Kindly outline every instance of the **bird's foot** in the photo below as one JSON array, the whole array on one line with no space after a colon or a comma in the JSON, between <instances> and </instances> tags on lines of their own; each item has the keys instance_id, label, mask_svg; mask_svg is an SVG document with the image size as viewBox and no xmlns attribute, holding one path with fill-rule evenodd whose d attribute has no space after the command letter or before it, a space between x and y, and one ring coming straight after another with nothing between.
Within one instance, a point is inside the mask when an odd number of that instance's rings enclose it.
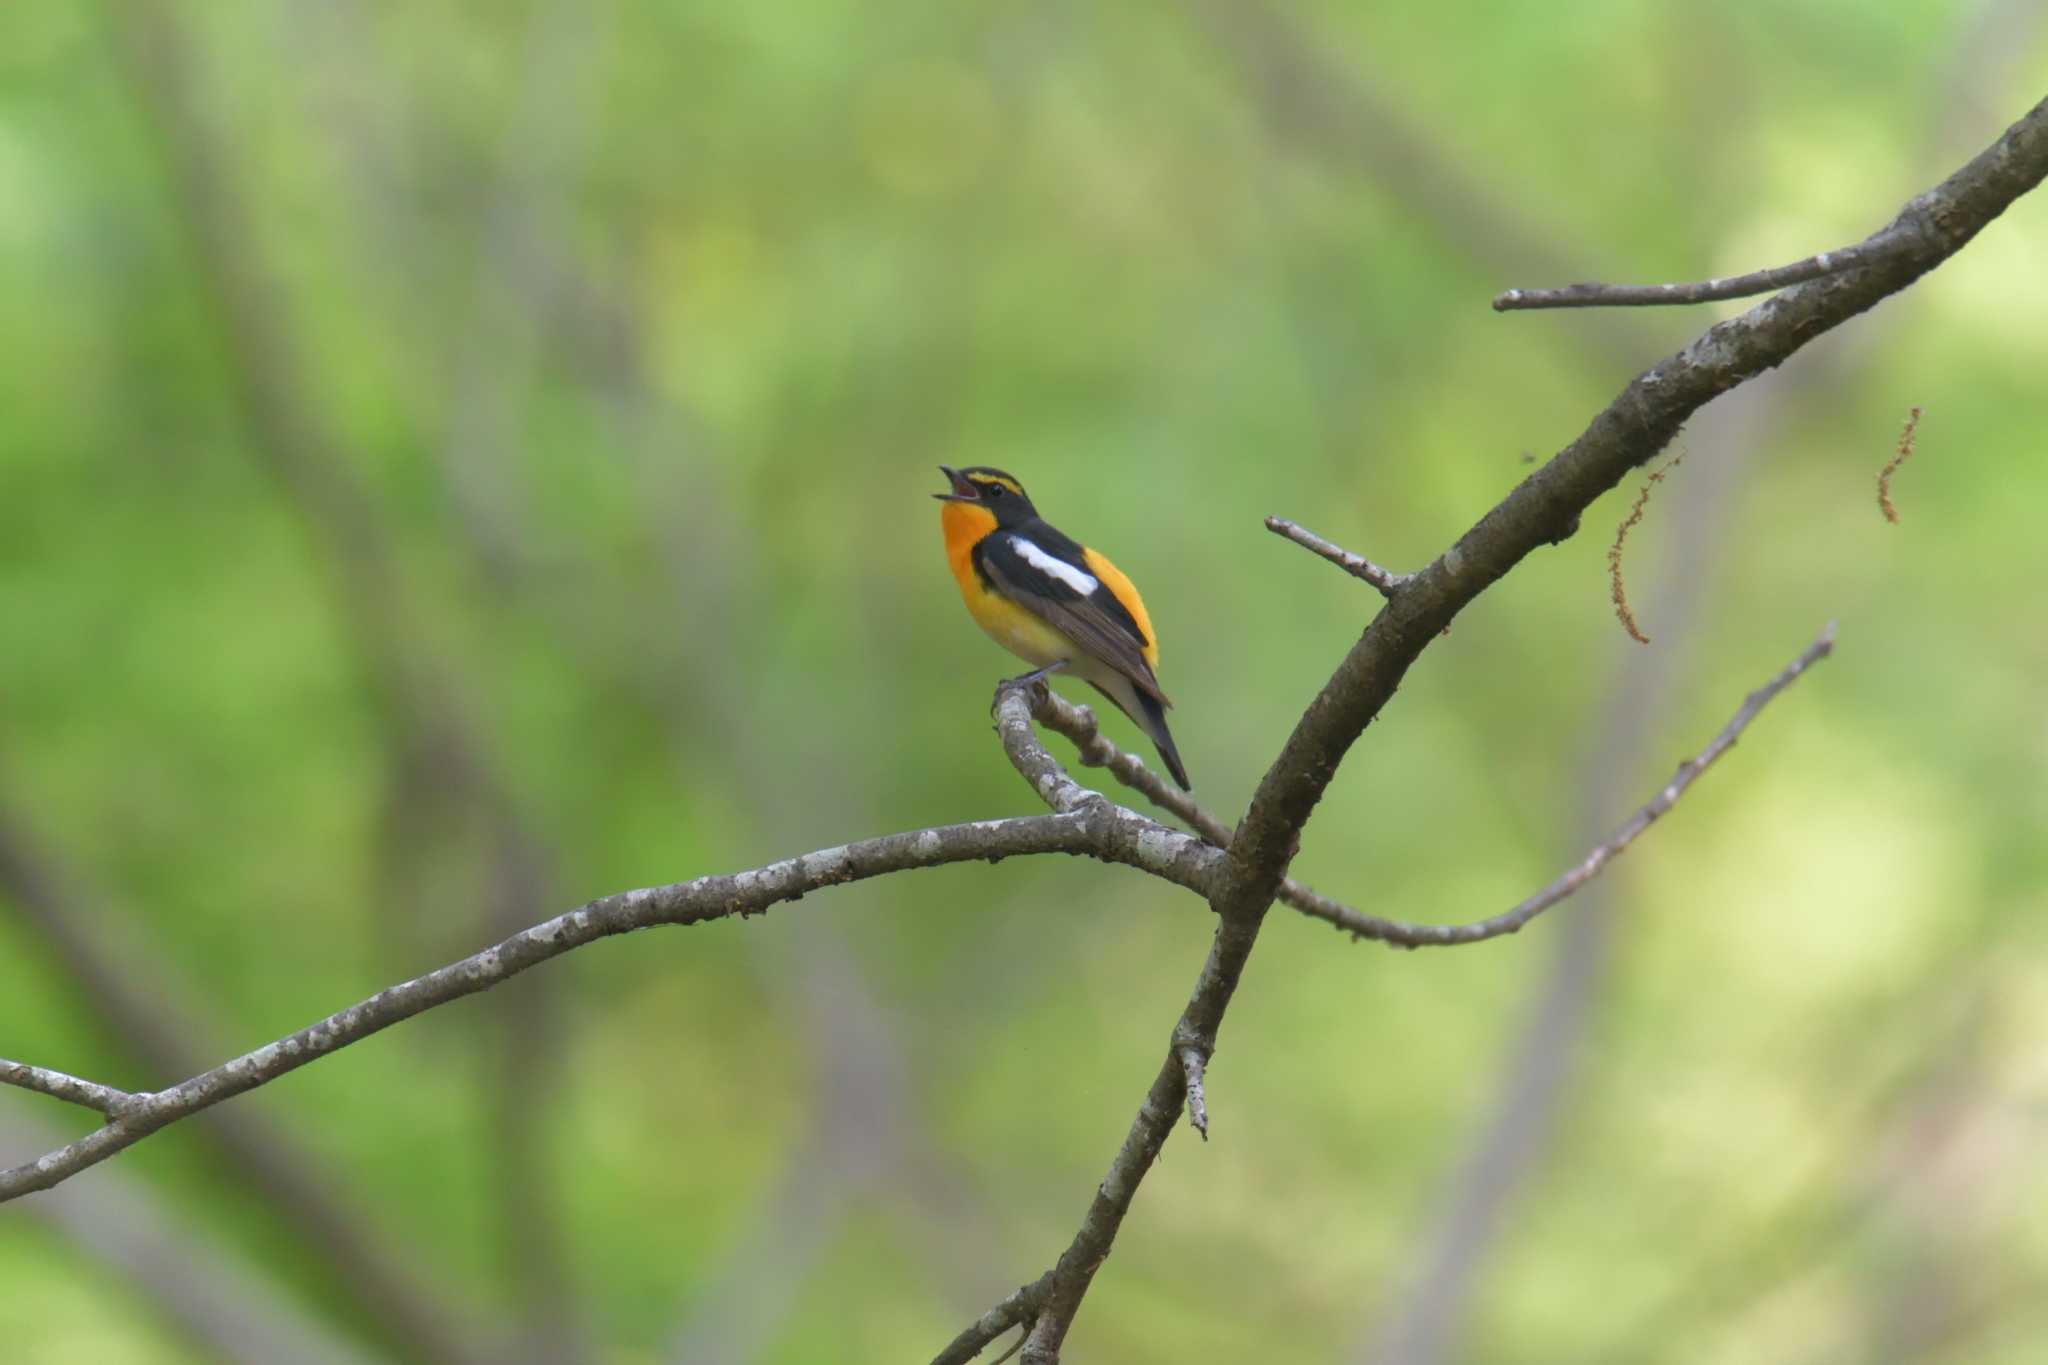
<instances>
[{"instance_id":1,"label":"bird's foot","mask_svg":"<svg viewBox=\"0 0 2048 1365\"><path fill-rule=\"evenodd\" d=\"M1045 688L1045 679L1067 667L1069 660L1061 659L1026 674L1003 680L997 685L990 709L992 714L1005 693L1013 689Z\"/></svg>"}]
</instances>

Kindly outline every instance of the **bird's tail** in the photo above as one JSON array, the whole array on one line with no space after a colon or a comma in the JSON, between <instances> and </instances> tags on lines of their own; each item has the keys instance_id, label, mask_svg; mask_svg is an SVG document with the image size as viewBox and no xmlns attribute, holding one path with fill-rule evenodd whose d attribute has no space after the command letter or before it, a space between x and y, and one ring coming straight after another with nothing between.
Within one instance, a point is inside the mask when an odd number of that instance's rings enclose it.
<instances>
[{"instance_id":1,"label":"bird's tail","mask_svg":"<svg viewBox=\"0 0 2048 1365\"><path fill-rule=\"evenodd\" d=\"M1161 758L1179 787L1184 791L1191 791L1191 785L1166 721L1164 704L1148 694L1134 690L1141 713L1134 718L1154 742Z\"/></svg>"},{"instance_id":2,"label":"bird's tail","mask_svg":"<svg viewBox=\"0 0 2048 1365\"><path fill-rule=\"evenodd\" d=\"M1098 682L1091 683L1130 717L1154 743L1171 776L1183 791L1191 791L1191 785L1166 721L1164 704L1157 698L1139 689L1124 678L1116 677L1110 687Z\"/></svg>"}]
</instances>

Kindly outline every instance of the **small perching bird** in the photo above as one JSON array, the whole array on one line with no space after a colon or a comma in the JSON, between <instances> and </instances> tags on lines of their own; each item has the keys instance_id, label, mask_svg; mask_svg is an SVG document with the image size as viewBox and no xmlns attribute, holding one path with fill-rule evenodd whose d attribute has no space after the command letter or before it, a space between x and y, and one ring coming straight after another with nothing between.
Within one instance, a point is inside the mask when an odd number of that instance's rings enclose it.
<instances>
[{"instance_id":1,"label":"small perching bird","mask_svg":"<svg viewBox=\"0 0 2048 1365\"><path fill-rule=\"evenodd\" d=\"M943 501L942 524L949 564L970 614L990 637L1037 669L1015 681L1033 681L1065 669L1103 693L1151 738L1177 785L1189 791L1190 783L1164 717L1171 704L1157 682L1158 643L1141 597L1128 578L1100 553L1077 542L1043 520L1014 476L988 466L956 470L940 465L952 488L933 496Z\"/></svg>"}]
</instances>

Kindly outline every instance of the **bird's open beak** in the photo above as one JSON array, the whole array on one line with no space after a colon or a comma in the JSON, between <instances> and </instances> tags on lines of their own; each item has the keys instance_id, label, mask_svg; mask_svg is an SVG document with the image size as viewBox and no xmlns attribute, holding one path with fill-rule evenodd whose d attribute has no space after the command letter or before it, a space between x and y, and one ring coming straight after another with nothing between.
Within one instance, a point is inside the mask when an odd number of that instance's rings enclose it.
<instances>
[{"instance_id":1,"label":"bird's open beak","mask_svg":"<svg viewBox=\"0 0 2048 1365\"><path fill-rule=\"evenodd\" d=\"M949 466L939 465L939 471L948 478L952 485L952 491L932 494L934 498L941 500L967 502L978 501L980 497L979 491L975 485Z\"/></svg>"}]
</instances>

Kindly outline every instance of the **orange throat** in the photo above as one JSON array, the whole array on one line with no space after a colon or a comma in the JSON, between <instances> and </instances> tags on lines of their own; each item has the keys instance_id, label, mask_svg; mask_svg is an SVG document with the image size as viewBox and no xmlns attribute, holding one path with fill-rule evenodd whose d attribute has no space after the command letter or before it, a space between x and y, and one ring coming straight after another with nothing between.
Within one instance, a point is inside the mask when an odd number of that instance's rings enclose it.
<instances>
[{"instance_id":1,"label":"orange throat","mask_svg":"<svg viewBox=\"0 0 2048 1365\"><path fill-rule=\"evenodd\" d=\"M963 594L970 594L977 589L976 574L971 558L973 547L997 525L994 515L984 507L971 503L949 501L942 504L942 527L949 566Z\"/></svg>"}]
</instances>

